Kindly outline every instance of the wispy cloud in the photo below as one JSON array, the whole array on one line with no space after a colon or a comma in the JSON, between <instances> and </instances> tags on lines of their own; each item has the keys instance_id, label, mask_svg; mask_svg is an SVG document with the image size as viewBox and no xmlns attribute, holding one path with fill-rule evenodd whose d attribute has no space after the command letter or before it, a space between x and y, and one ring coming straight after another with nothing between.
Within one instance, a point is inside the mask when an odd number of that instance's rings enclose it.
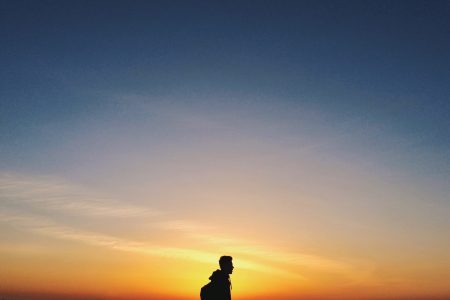
<instances>
[{"instance_id":1,"label":"wispy cloud","mask_svg":"<svg viewBox=\"0 0 450 300\"><path fill-rule=\"evenodd\" d=\"M272 265L276 265L282 268L286 267L292 269L302 270L307 269L320 272L340 274L341 277L347 279L347 284L354 284L373 277L373 273L375 269L374 264L368 261L357 260L353 258L333 258L294 251L287 249L282 249L257 243L256 241L238 239L216 233L213 227L202 227L198 224L194 225L187 226L182 229L183 233L190 237L207 243L216 245L225 252L252 258ZM181 223L191 224L187 221L178 221L173 223L180 225ZM197 230L190 230L194 228Z\"/></svg>"},{"instance_id":2,"label":"wispy cloud","mask_svg":"<svg viewBox=\"0 0 450 300\"><path fill-rule=\"evenodd\" d=\"M51 211L78 216L87 216L108 218L113 217L131 218L135 221L137 216L146 216L165 215L152 209L126 204L116 199L98 196L99 194L54 178L25 176L7 173L0 173L0 207L2 211L0 215L1 220L25 230L59 239L72 240L92 245L110 248L116 250L183 259L201 262L212 263L217 260L217 253L185 247L169 247L165 245L144 243L118 237L93 231L82 230L75 223L69 226L56 221L28 209L30 205L41 210ZM237 256L240 254L245 259L239 259L239 268L247 269L297 279L306 279L297 272L289 271L294 266L308 267L319 271L336 272L344 274L351 274L356 267L347 260L339 260L313 255L277 249L227 236L218 231L214 226L188 220L162 220L158 218L149 222L158 230L163 230L175 232L185 238L192 239L207 245L213 249L218 249Z\"/></svg>"},{"instance_id":3,"label":"wispy cloud","mask_svg":"<svg viewBox=\"0 0 450 300\"><path fill-rule=\"evenodd\" d=\"M305 254L268 247L247 241L222 235L217 233L217 229L211 226L207 226L194 222L186 220L173 220L157 223L162 228L168 230L173 230L181 232L187 237L201 241L205 243L219 246L225 251L229 253L243 254L249 256L255 257L266 260L285 264L303 266L317 269L337 272L349 270L352 267L350 262L322 257L317 255Z\"/></svg>"},{"instance_id":4,"label":"wispy cloud","mask_svg":"<svg viewBox=\"0 0 450 300\"><path fill-rule=\"evenodd\" d=\"M159 214L158 211L123 203L110 197L104 196L81 187L73 185L58 179L47 177L35 177L6 173L0 173L0 195L3 205L8 205L12 206L17 205L24 204L32 206L38 209L53 210L69 214L97 216L122 217L153 216Z\"/></svg>"},{"instance_id":5,"label":"wispy cloud","mask_svg":"<svg viewBox=\"0 0 450 300\"><path fill-rule=\"evenodd\" d=\"M105 247L115 250L165 257L190 260L205 263L214 263L217 259L217 253L188 248L170 247L133 241L104 234L81 230L55 223L50 220L41 217L29 216L12 212L0 212L0 218L1 220L19 228L43 235L55 238L76 241L91 245ZM275 274L286 277L298 279L304 279L301 275L278 268L262 264L249 260L242 259L239 263L239 268Z\"/></svg>"}]
</instances>

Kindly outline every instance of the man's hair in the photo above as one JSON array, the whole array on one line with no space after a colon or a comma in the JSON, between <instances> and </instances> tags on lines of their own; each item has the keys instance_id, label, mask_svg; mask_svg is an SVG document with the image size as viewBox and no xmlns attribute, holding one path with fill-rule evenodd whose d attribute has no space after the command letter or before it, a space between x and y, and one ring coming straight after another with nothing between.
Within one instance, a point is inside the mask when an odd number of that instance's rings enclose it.
<instances>
[{"instance_id":1,"label":"man's hair","mask_svg":"<svg viewBox=\"0 0 450 300\"><path fill-rule=\"evenodd\" d=\"M231 263L232 261L232 257L230 256L221 256L219 260L219 264L221 268L225 265Z\"/></svg>"}]
</instances>

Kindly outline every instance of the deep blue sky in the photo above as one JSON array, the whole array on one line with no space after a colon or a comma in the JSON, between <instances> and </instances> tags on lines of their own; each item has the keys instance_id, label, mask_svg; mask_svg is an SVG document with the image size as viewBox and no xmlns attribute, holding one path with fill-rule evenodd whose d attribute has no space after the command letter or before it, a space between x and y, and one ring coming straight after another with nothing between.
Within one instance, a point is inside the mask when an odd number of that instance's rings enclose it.
<instances>
[{"instance_id":1,"label":"deep blue sky","mask_svg":"<svg viewBox=\"0 0 450 300\"><path fill-rule=\"evenodd\" d=\"M42 125L71 126L70 121L97 114L104 109L108 95L132 94L153 97L176 97L181 101L194 98L212 98L248 99L250 107L283 105L291 109L307 107L325 114L332 124L356 119L356 126L382 125L395 137L405 138L413 145L439 158L436 165L447 170L450 143L449 124L450 100L450 5L448 1L232 1L224 2L196 1L1 1L0 31L2 43L0 51L1 106L0 113L2 151L8 161L25 158L28 152L17 158L18 152L49 142L36 135L35 129Z\"/></svg>"}]
</instances>

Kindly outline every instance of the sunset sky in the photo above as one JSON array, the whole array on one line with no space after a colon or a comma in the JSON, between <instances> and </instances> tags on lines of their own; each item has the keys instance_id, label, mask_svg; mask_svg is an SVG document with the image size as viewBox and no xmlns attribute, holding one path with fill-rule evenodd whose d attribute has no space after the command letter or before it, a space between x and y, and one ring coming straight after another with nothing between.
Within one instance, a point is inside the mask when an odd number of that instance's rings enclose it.
<instances>
[{"instance_id":1,"label":"sunset sky","mask_svg":"<svg viewBox=\"0 0 450 300\"><path fill-rule=\"evenodd\" d=\"M59 299L199 299L199 292L217 266L220 255L234 256L232 300L335 299L450 299L450 1L6 1L0 3L0 300Z\"/></svg>"}]
</instances>

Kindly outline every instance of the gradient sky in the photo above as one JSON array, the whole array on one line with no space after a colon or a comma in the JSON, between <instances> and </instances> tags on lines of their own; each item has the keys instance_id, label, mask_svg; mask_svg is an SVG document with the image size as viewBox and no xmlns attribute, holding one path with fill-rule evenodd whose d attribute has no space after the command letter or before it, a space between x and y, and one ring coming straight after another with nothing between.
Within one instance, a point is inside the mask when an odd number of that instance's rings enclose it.
<instances>
[{"instance_id":1,"label":"gradient sky","mask_svg":"<svg viewBox=\"0 0 450 300\"><path fill-rule=\"evenodd\" d=\"M445 1L0 1L0 295L12 299L47 299L52 295L164 299L195 299L223 254L234 256L233 299L361 299L365 298L450 299L450 4Z\"/></svg>"}]
</instances>

